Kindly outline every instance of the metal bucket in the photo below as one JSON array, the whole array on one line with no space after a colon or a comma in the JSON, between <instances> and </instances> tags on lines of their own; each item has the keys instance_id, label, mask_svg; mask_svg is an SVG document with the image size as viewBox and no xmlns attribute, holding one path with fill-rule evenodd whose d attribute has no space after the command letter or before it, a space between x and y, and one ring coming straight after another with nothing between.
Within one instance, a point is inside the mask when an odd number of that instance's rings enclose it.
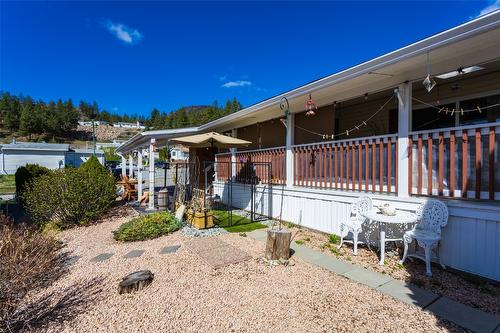
<instances>
[{"instance_id":1,"label":"metal bucket","mask_svg":"<svg viewBox=\"0 0 500 333\"><path fill-rule=\"evenodd\" d=\"M169 198L168 191L165 187L164 189L161 189L158 193L158 209L161 211L163 211L167 210Z\"/></svg>"}]
</instances>

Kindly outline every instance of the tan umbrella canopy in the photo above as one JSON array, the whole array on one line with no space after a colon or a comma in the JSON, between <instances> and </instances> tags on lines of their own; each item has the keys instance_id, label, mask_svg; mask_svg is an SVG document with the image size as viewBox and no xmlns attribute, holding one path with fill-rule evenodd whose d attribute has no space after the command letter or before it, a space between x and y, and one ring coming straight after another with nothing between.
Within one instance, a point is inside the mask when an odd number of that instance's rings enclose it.
<instances>
[{"instance_id":1,"label":"tan umbrella canopy","mask_svg":"<svg viewBox=\"0 0 500 333\"><path fill-rule=\"evenodd\" d=\"M201 134L193 135L171 139L170 141L184 145L188 147L202 148L206 147L229 148L245 147L252 143L245 140L235 138L228 136L215 132L210 132Z\"/></svg>"}]
</instances>

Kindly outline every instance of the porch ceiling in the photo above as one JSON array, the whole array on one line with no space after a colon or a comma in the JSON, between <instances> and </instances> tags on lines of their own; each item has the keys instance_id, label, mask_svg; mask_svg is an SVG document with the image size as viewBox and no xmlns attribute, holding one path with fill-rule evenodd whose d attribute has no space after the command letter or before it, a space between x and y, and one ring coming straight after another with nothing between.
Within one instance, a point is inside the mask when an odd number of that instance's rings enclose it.
<instances>
[{"instance_id":1,"label":"porch ceiling","mask_svg":"<svg viewBox=\"0 0 500 333\"><path fill-rule=\"evenodd\" d=\"M429 52L431 71L434 75L455 70L460 67L467 67L500 59L500 12L495 12L452 29L428 38L388 54L279 95L225 117L199 127L203 130L211 130L224 131L245 126L279 117L283 114L279 107L279 103L282 97L287 97L290 104L290 112L295 113L304 112L304 107L307 96L311 92L318 106L328 105L336 101L343 101L357 97L367 93L372 93L384 90L393 89L403 82L420 80L425 77L427 69L427 52ZM375 72L389 75L372 74Z\"/></svg>"}]
</instances>

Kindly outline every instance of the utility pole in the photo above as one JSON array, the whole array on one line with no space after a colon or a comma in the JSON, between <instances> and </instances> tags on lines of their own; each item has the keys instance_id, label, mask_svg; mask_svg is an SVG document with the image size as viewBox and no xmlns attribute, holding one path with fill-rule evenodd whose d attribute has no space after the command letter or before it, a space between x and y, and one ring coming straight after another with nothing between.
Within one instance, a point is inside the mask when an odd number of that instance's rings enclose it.
<instances>
[{"instance_id":1,"label":"utility pole","mask_svg":"<svg viewBox=\"0 0 500 333\"><path fill-rule=\"evenodd\" d=\"M96 152L96 148L95 135L95 122L96 121L92 120L92 128L93 136L92 134L93 138L93 154L95 157Z\"/></svg>"}]
</instances>

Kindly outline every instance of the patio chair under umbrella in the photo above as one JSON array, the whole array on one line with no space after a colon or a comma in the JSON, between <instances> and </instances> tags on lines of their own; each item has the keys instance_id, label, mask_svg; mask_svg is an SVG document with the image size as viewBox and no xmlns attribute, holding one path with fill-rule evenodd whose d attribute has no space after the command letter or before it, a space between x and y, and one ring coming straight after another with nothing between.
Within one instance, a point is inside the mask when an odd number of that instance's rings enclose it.
<instances>
[{"instance_id":1,"label":"patio chair under umbrella","mask_svg":"<svg viewBox=\"0 0 500 333\"><path fill-rule=\"evenodd\" d=\"M209 147L226 148L230 148L245 147L251 144L251 142L244 140L235 138L228 136L215 132L209 132L207 133L193 135L171 139L170 141L178 143L188 147L201 148Z\"/></svg>"}]
</instances>

